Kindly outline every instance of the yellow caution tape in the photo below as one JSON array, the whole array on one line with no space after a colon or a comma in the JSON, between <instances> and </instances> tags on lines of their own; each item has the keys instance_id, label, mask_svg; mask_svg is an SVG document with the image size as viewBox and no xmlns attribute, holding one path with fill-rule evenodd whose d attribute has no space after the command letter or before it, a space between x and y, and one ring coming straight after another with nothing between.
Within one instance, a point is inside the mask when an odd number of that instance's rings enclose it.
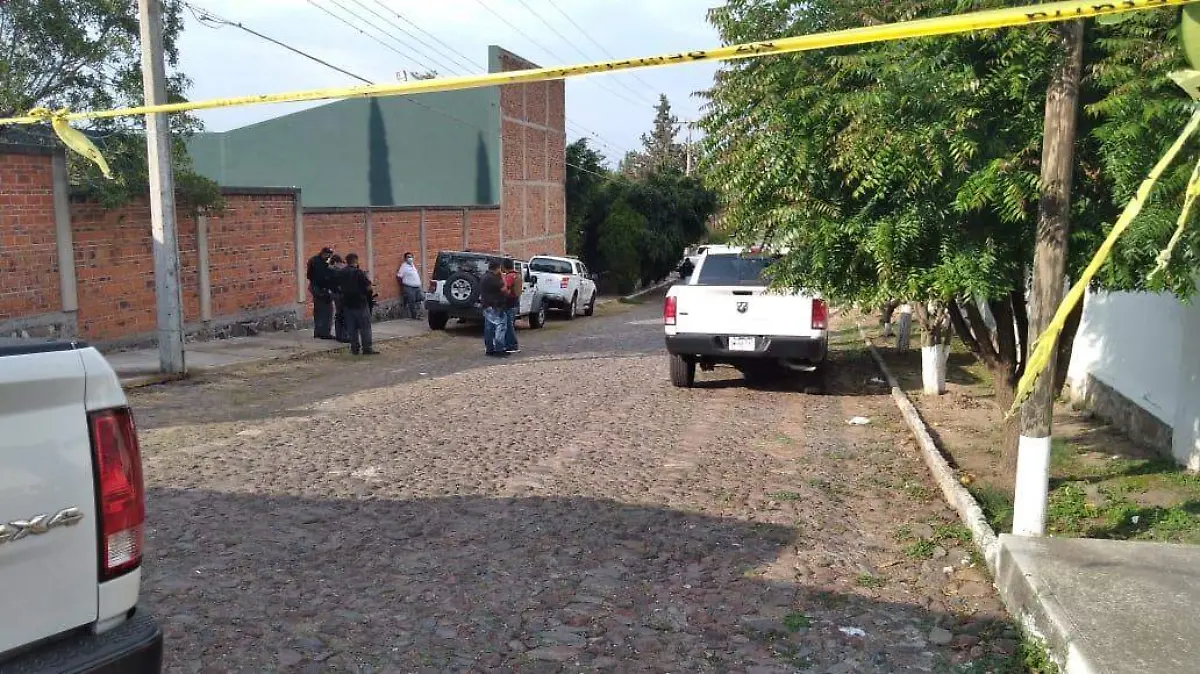
<instances>
[{"instance_id":1,"label":"yellow caution tape","mask_svg":"<svg viewBox=\"0 0 1200 674\"><path fill-rule=\"evenodd\" d=\"M263 104L425 93L561 79L591 74L719 60L748 58L886 41L935 36L1120 14L1126 12L1187 5L1200 0L1122 0L1111 2L1071 0L850 29L657 56L560 67L419 80L398 83L309 90L105 110L53 114L54 128L61 134L66 125L57 121L110 118L159 113L170 113ZM0 119L0 125L46 122L46 116L35 111L25 116ZM76 150L79 138L63 141ZM82 153L95 161L94 147L86 143L92 150Z\"/></svg>"},{"instance_id":2,"label":"yellow caution tape","mask_svg":"<svg viewBox=\"0 0 1200 674\"><path fill-rule=\"evenodd\" d=\"M1177 226L1166 248L1157 256L1155 269L1150 273L1149 278L1152 279L1165 271L1169 263L1175 249L1181 240L1193 206L1200 193L1200 161L1197 161L1187 187L1183 206L1177 222Z\"/></svg>"},{"instance_id":3,"label":"yellow caution tape","mask_svg":"<svg viewBox=\"0 0 1200 674\"><path fill-rule=\"evenodd\" d=\"M106 178L112 179L112 174L104 157L87 136L70 126L66 119L68 112L64 110L53 112L45 108L36 108L29 113L31 117L42 122L48 121L59 138L70 148L81 155L97 164Z\"/></svg>"},{"instance_id":4,"label":"yellow caution tape","mask_svg":"<svg viewBox=\"0 0 1200 674\"><path fill-rule=\"evenodd\" d=\"M1086 268L1060 304L1050 324L1037 338L1024 373L1018 384L1015 400L1007 415L1012 416L1030 395L1037 381L1047 368L1069 314L1081 301L1088 286L1110 254L1117 240L1141 211L1156 182L1200 126L1200 109L1197 109L1180 135L1149 173L1107 237L1096 252ZM1189 185L1189 200L1193 199L1192 192L1196 185Z\"/></svg>"}]
</instances>

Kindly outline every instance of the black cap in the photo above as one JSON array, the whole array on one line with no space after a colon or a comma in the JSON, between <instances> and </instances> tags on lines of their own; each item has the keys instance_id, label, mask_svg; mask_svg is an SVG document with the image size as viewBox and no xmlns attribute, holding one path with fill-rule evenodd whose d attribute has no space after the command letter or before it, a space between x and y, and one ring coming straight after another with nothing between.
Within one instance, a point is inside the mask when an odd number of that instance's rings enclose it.
<instances>
[{"instance_id":1,"label":"black cap","mask_svg":"<svg viewBox=\"0 0 1200 674\"><path fill-rule=\"evenodd\" d=\"M323 247L320 252L321 255L329 255L333 254L333 249L329 247Z\"/></svg>"}]
</instances>

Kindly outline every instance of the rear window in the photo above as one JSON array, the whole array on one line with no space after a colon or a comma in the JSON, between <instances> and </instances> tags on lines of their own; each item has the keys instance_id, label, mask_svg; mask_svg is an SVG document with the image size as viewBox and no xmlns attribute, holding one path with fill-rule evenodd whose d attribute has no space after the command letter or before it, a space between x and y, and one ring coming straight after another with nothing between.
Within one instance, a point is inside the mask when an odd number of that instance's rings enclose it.
<instances>
[{"instance_id":1,"label":"rear window","mask_svg":"<svg viewBox=\"0 0 1200 674\"><path fill-rule=\"evenodd\" d=\"M550 273L554 274L571 275L573 272L572 262L540 258L533 258L529 263L529 267L532 272Z\"/></svg>"},{"instance_id":2,"label":"rear window","mask_svg":"<svg viewBox=\"0 0 1200 674\"><path fill-rule=\"evenodd\" d=\"M770 284L767 272L769 266L778 258L758 255L720 254L710 254L703 261L695 285L734 286L744 285L757 286Z\"/></svg>"},{"instance_id":3,"label":"rear window","mask_svg":"<svg viewBox=\"0 0 1200 674\"><path fill-rule=\"evenodd\" d=\"M433 280L447 280L453 273L464 272L482 276L487 272L489 261L502 262L502 258L473 254L440 252L436 260L433 275Z\"/></svg>"}]
</instances>

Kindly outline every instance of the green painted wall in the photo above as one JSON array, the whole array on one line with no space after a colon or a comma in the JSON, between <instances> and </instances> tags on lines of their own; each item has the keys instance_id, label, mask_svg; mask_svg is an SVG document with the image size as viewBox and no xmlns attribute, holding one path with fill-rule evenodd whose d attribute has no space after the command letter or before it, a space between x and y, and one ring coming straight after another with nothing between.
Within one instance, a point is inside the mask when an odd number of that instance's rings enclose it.
<instances>
[{"instance_id":1,"label":"green painted wall","mask_svg":"<svg viewBox=\"0 0 1200 674\"><path fill-rule=\"evenodd\" d=\"M225 132L199 134L188 143L196 171L227 187L301 187L305 207L416 206L499 205L501 193L499 89L494 88L340 101Z\"/></svg>"}]
</instances>

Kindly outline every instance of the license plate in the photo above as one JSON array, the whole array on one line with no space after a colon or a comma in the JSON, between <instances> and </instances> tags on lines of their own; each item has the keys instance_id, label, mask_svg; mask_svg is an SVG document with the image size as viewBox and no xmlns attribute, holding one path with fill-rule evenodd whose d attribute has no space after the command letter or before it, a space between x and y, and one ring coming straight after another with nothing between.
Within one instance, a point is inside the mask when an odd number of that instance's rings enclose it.
<instances>
[{"instance_id":1,"label":"license plate","mask_svg":"<svg viewBox=\"0 0 1200 674\"><path fill-rule=\"evenodd\" d=\"M728 343L730 351L754 351L756 348L756 341L754 337L745 337L731 336Z\"/></svg>"}]
</instances>

